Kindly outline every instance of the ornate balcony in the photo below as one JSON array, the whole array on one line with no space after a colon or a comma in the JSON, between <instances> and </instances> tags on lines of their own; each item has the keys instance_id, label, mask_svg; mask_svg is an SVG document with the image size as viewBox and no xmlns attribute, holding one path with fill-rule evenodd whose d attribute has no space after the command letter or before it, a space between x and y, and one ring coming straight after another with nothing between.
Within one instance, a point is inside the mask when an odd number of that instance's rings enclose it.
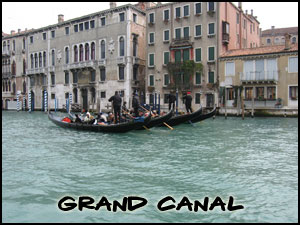
<instances>
[{"instance_id":1,"label":"ornate balcony","mask_svg":"<svg viewBox=\"0 0 300 225\"><path fill-rule=\"evenodd\" d=\"M38 68L26 69L26 73L27 75L32 74L45 74L47 71L47 66L46 68L44 67L40 67L42 68Z\"/></svg>"},{"instance_id":2,"label":"ornate balcony","mask_svg":"<svg viewBox=\"0 0 300 225\"><path fill-rule=\"evenodd\" d=\"M228 44L229 42L229 34L225 33L223 33L222 36L222 41L224 44Z\"/></svg>"},{"instance_id":3,"label":"ornate balcony","mask_svg":"<svg viewBox=\"0 0 300 225\"><path fill-rule=\"evenodd\" d=\"M241 82L246 83L277 83L278 81L278 75L279 71L264 71L260 72L256 71L252 71L254 72L240 73L240 78Z\"/></svg>"}]
</instances>

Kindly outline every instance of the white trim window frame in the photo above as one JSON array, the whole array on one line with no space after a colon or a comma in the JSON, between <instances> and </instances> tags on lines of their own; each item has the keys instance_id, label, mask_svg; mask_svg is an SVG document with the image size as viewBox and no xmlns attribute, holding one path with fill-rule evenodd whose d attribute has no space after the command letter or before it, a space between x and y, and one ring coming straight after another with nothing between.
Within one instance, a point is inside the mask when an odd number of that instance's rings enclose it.
<instances>
[{"instance_id":1,"label":"white trim window frame","mask_svg":"<svg viewBox=\"0 0 300 225\"><path fill-rule=\"evenodd\" d=\"M99 42L99 59L104 59L106 58L106 39L100 39ZM103 40L104 42L104 53L105 57L103 58L102 57L102 51L101 46L102 48L101 43ZM96 47L95 46L95 51L96 51ZM96 52L95 53L96 56Z\"/></svg>"},{"instance_id":2,"label":"white trim window frame","mask_svg":"<svg viewBox=\"0 0 300 225\"><path fill-rule=\"evenodd\" d=\"M184 37L183 36L182 33L182 29L184 28L181 27L178 27L174 28L174 39L176 39L176 30L179 29L180 29L180 38Z\"/></svg>"},{"instance_id":3,"label":"white trim window frame","mask_svg":"<svg viewBox=\"0 0 300 225\"><path fill-rule=\"evenodd\" d=\"M207 26L207 34L208 36L213 35L217 34L216 33L216 29L215 22L211 22L213 23L208 23ZM210 24L214 24L214 32L210 34L209 31L209 26Z\"/></svg>"},{"instance_id":4,"label":"white trim window frame","mask_svg":"<svg viewBox=\"0 0 300 225\"><path fill-rule=\"evenodd\" d=\"M185 38L184 29L184 28L188 28L188 39L190 36L190 29L191 31L190 26L184 26L186 27L182 27L182 35L183 33L182 37Z\"/></svg>"},{"instance_id":5,"label":"white trim window frame","mask_svg":"<svg viewBox=\"0 0 300 225\"><path fill-rule=\"evenodd\" d=\"M126 55L126 40L125 35L121 35L119 36L118 37L118 57L125 57ZM120 38L123 37L124 41L124 56L121 56L120 53Z\"/></svg>"},{"instance_id":6,"label":"white trim window frame","mask_svg":"<svg viewBox=\"0 0 300 225\"><path fill-rule=\"evenodd\" d=\"M170 20L170 8L166 8L168 9L164 9L163 12L163 21L169 21ZM167 20L165 17L165 11L168 11L169 12L168 15L169 13L169 17Z\"/></svg>"},{"instance_id":7,"label":"white trim window frame","mask_svg":"<svg viewBox=\"0 0 300 225\"><path fill-rule=\"evenodd\" d=\"M215 70L210 70L212 71L207 71L207 83L209 83L209 73L212 72L213 72L214 78L213 84L214 83L215 83L216 78L215 74L216 76Z\"/></svg>"},{"instance_id":8,"label":"white trim window frame","mask_svg":"<svg viewBox=\"0 0 300 225\"><path fill-rule=\"evenodd\" d=\"M230 76L234 76L235 74L235 61L228 61L230 62L225 62L225 77ZM227 74L227 64L229 63L233 63L233 74Z\"/></svg>"},{"instance_id":9,"label":"white trim window frame","mask_svg":"<svg viewBox=\"0 0 300 225\"><path fill-rule=\"evenodd\" d=\"M155 53L148 53L148 67L149 67L153 68L155 64ZM150 55L153 55L153 65L150 65Z\"/></svg>"},{"instance_id":10,"label":"white trim window frame","mask_svg":"<svg viewBox=\"0 0 300 225\"><path fill-rule=\"evenodd\" d=\"M170 29L165 29L167 30L163 30L163 42L169 42L170 40ZM168 39L167 41L165 38L165 31L168 31L169 32Z\"/></svg>"},{"instance_id":11,"label":"white trim window frame","mask_svg":"<svg viewBox=\"0 0 300 225\"><path fill-rule=\"evenodd\" d=\"M148 41L148 45L151 45L155 43L155 32L149 32ZM150 35L151 36L152 33L153 35L153 42L149 42L151 41Z\"/></svg>"},{"instance_id":12,"label":"white trim window frame","mask_svg":"<svg viewBox=\"0 0 300 225\"><path fill-rule=\"evenodd\" d=\"M288 73L298 73L298 60L298 56L292 56L288 57ZM297 70L295 71L291 71L290 59L292 58L293 58L297 59L295 61L297 64L294 65L295 68L293 68Z\"/></svg>"},{"instance_id":13,"label":"white trim window frame","mask_svg":"<svg viewBox=\"0 0 300 225\"><path fill-rule=\"evenodd\" d=\"M181 14L182 9L181 11L181 6L177 6L179 7L175 7L174 12L174 19L178 19L182 18L182 12ZM180 14L178 18L176 14L177 12L177 10L175 9L180 8L179 13Z\"/></svg>"},{"instance_id":14,"label":"white trim window frame","mask_svg":"<svg viewBox=\"0 0 300 225\"><path fill-rule=\"evenodd\" d=\"M194 27L194 37L202 37L202 24L196 24ZM201 34L200 35L196 35L196 26L200 26L200 32Z\"/></svg>"},{"instance_id":15,"label":"white trim window frame","mask_svg":"<svg viewBox=\"0 0 300 225\"><path fill-rule=\"evenodd\" d=\"M212 62L216 61L216 46L208 46L207 49L207 62ZM209 60L209 48L212 48L210 47L214 47L214 59L213 60Z\"/></svg>"},{"instance_id":16,"label":"white trim window frame","mask_svg":"<svg viewBox=\"0 0 300 225\"><path fill-rule=\"evenodd\" d=\"M166 64L165 63L165 53L169 53L169 57L168 62L170 62L170 51L163 51L163 65L168 65Z\"/></svg>"},{"instance_id":17,"label":"white trim window frame","mask_svg":"<svg viewBox=\"0 0 300 225\"><path fill-rule=\"evenodd\" d=\"M149 74L148 79L148 83L149 81L148 86L150 87L154 87L155 85L155 78L154 74ZM153 77L153 85L150 84L150 77Z\"/></svg>"},{"instance_id":18,"label":"white trim window frame","mask_svg":"<svg viewBox=\"0 0 300 225\"><path fill-rule=\"evenodd\" d=\"M202 61L202 48L200 47L196 48L194 48L194 61L197 63ZM200 49L200 54L201 52L200 56L201 60L199 61L196 60L196 49Z\"/></svg>"},{"instance_id":19,"label":"white trim window frame","mask_svg":"<svg viewBox=\"0 0 300 225\"><path fill-rule=\"evenodd\" d=\"M100 27L105 27L106 25L106 17L104 16L102 17L100 17ZM102 25L102 19L104 19L104 25Z\"/></svg>"},{"instance_id":20,"label":"white trim window frame","mask_svg":"<svg viewBox=\"0 0 300 225\"><path fill-rule=\"evenodd\" d=\"M183 10L182 9L183 13L182 17L189 17L190 15L190 4L187 4L182 6ZM187 5L188 7L188 15L185 16L184 13L185 12L184 9Z\"/></svg>"},{"instance_id":21,"label":"white trim window frame","mask_svg":"<svg viewBox=\"0 0 300 225\"><path fill-rule=\"evenodd\" d=\"M212 2L214 3L214 10L211 12L216 12L216 2ZM209 12L209 3L211 2L207 2L207 12Z\"/></svg>"},{"instance_id":22,"label":"white trim window frame","mask_svg":"<svg viewBox=\"0 0 300 225\"><path fill-rule=\"evenodd\" d=\"M163 76L163 87L167 87L170 83L170 77L168 73L165 73ZM165 78L167 74L168 78L168 82L166 85L166 79Z\"/></svg>"},{"instance_id":23,"label":"white trim window frame","mask_svg":"<svg viewBox=\"0 0 300 225\"><path fill-rule=\"evenodd\" d=\"M202 13L202 2L195 2L194 5L194 15L201 15ZM196 4L200 4L200 13L196 13Z\"/></svg>"},{"instance_id":24,"label":"white trim window frame","mask_svg":"<svg viewBox=\"0 0 300 225\"><path fill-rule=\"evenodd\" d=\"M152 23L155 24L155 12L152 12L148 14L148 23ZM150 15L153 14L153 22L150 21Z\"/></svg>"}]
</instances>

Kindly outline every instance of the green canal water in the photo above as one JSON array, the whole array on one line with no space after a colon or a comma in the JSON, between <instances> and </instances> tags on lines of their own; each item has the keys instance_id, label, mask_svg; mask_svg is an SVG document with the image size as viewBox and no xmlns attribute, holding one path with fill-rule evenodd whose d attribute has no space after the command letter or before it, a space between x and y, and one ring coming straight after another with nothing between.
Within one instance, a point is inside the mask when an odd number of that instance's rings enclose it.
<instances>
[{"instance_id":1,"label":"green canal water","mask_svg":"<svg viewBox=\"0 0 300 225\"><path fill-rule=\"evenodd\" d=\"M243 119L234 117L210 119L198 123L193 126L189 124L179 125L172 131L166 127L156 128L150 130L134 131L123 134L106 134L83 131L77 131L60 128L47 119L47 115L41 112L12 112L2 111L2 222L170 222L283 222L298 222L298 118L247 118ZM70 196L77 201L80 196L89 196L95 200L94 207L104 195L111 204L115 200L121 202L124 197L137 196L148 200L147 204L133 211L110 211L104 206L97 210L84 208L81 212L76 208L66 212L58 209L58 202L65 196ZM175 203L170 200L164 203L164 207L173 203L176 207L184 196L193 204L196 199L203 204L205 197L209 197L209 206L218 197L226 204L224 212L219 205L209 211L190 211L187 205L177 210L160 211L157 207L158 202L167 196L171 196ZM243 209L232 211L227 210L229 196L233 196L235 205L243 205Z\"/></svg>"}]
</instances>

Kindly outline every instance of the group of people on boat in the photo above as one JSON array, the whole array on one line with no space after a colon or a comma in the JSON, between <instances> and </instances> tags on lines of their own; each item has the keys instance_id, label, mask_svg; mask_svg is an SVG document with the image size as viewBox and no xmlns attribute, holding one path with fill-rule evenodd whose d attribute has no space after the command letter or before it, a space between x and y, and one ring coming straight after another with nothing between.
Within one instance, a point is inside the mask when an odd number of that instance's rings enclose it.
<instances>
[{"instance_id":1,"label":"group of people on boat","mask_svg":"<svg viewBox=\"0 0 300 225\"><path fill-rule=\"evenodd\" d=\"M193 111L191 107L192 99L191 92L186 92L188 93L184 94L183 98L183 102L185 105L187 113L192 113ZM169 104L169 110L174 109L175 109L176 95L175 97L174 92L171 92L167 97Z\"/></svg>"}]
</instances>

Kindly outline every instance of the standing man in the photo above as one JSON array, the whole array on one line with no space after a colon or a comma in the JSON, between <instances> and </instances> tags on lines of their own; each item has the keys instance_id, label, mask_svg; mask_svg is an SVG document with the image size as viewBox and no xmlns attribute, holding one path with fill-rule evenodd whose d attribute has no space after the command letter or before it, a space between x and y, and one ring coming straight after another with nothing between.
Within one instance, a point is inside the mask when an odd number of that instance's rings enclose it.
<instances>
[{"instance_id":1,"label":"standing man","mask_svg":"<svg viewBox=\"0 0 300 225\"><path fill-rule=\"evenodd\" d=\"M135 117L138 117L139 115L138 109L139 109L140 104L138 99L137 94L133 93L133 97L132 106L134 110Z\"/></svg>"},{"instance_id":2,"label":"standing man","mask_svg":"<svg viewBox=\"0 0 300 225\"><path fill-rule=\"evenodd\" d=\"M115 95L111 97L108 101L111 102L111 101L113 102L114 114L115 119L115 123L117 123L117 120L120 124L121 114L121 106L122 100L120 96L119 95L118 91L115 91Z\"/></svg>"},{"instance_id":3,"label":"standing man","mask_svg":"<svg viewBox=\"0 0 300 225\"><path fill-rule=\"evenodd\" d=\"M191 92L187 92L187 93L183 98L184 102L185 100L185 104L187 112L188 113L192 113L191 105L192 101L192 97L191 94L190 96Z\"/></svg>"},{"instance_id":4,"label":"standing man","mask_svg":"<svg viewBox=\"0 0 300 225\"><path fill-rule=\"evenodd\" d=\"M173 93L172 91L168 96L169 106L169 110L170 110L172 109L170 108L175 109L175 105L176 97Z\"/></svg>"}]
</instances>

